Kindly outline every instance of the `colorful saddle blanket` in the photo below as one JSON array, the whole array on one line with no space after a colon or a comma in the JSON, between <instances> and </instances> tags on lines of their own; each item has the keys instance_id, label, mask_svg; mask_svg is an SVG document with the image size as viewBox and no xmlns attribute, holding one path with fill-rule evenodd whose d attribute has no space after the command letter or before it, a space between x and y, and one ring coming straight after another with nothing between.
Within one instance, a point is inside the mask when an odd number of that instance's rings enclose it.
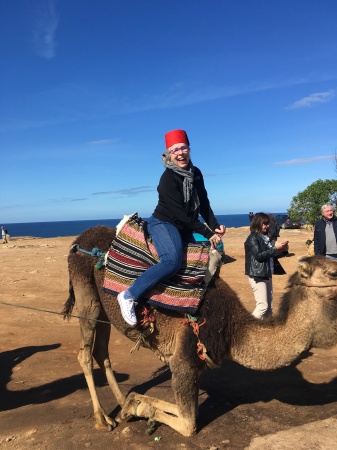
<instances>
[{"instance_id":1,"label":"colorful saddle blanket","mask_svg":"<svg viewBox=\"0 0 337 450\"><path fill-rule=\"evenodd\" d=\"M113 242L107 256L105 275L103 286L105 292L115 295L127 289L140 274L159 261L156 250L147 232L146 222L134 214L121 228ZM191 243L184 250L182 266L178 273L168 280L160 282L149 291L144 293L143 299L153 305L189 314L195 314L199 306L205 287L203 280L208 264L210 247L206 245Z\"/></svg>"}]
</instances>

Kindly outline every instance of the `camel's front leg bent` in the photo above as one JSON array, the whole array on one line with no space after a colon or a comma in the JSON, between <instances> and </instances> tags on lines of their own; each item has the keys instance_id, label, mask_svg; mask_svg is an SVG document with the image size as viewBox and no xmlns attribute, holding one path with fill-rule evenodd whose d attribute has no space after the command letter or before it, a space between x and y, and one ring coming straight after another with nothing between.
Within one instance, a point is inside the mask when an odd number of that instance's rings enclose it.
<instances>
[{"instance_id":1,"label":"camel's front leg bent","mask_svg":"<svg viewBox=\"0 0 337 450\"><path fill-rule=\"evenodd\" d=\"M169 426L184 436L190 436L196 433L196 423L198 404L198 384L200 373L200 369L194 367L192 368L184 361L171 361L170 365L172 372L172 386L175 396L176 404L172 404L158 399L134 393L129 394L118 416L122 419L133 416L142 417L160 422Z\"/></svg>"}]
</instances>

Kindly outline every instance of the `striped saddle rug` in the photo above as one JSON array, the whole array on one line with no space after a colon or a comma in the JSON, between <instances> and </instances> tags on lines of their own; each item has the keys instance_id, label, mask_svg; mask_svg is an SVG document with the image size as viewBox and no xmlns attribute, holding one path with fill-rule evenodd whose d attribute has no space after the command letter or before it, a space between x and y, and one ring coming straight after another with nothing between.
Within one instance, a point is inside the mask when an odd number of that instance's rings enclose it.
<instances>
[{"instance_id":1,"label":"striped saddle rug","mask_svg":"<svg viewBox=\"0 0 337 450\"><path fill-rule=\"evenodd\" d=\"M127 289L140 274L159 261L156 250L147 231L147 222L138 217L137 213L130 217L117 233L109 251L107 257L103 290L108 293L115 295ZM203 281L208 264L210 247L203 244L190 243L184 250L182 265L178 273L171 278L157 284L150 290L144 293L143 298L153 305L188 314L195 314L198 308L206 286Z\"/></svg>"}]
</instances>

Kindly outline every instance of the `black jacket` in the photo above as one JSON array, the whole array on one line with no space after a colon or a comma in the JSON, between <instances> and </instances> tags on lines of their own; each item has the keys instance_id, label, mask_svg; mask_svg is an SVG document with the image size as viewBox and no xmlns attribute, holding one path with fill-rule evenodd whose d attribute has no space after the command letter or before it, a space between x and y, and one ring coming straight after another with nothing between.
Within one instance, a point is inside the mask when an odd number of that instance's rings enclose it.
<instances>
[{"instance_id":1,"label":"black jacket","mask_svg":"<svg viewBox=\"0 0 337 450\"><path fill-rule=\"evenodd\" d=\"M259 234L251 233L248 237L244 244L245 250L245 274L251 277L269 278L272 276L270 264L270 259L278 254L278 250L274 247L269 247L262 237Z\"/></svg>"},{"instance_id":2,"label":"black jacket","mask_svg":"<svg viewBox=\"0 0 337 450\"><path fill-rule=\"evenodd\" d=\"M314 235L314 251L315 255L321 255L325 256L326 254L326 236L325 234L326 222L322 219L317 220L315 224ZM335 235L337 241L337 218L335 217L334 217L332 223Z\"/></svg>"},{"instance_id":3,"label":"black jacket","mask_svg":"<svg viewBox=\"0 0 337 450\"><path fill-rule=\"evenodd\" d=\"M276 221L277 220L270 220L268 231L268 235L271 241L274 240L276 241L277 239L280 235L280 227Z\"/></svg>"},{"instance_id":4,"label":"black jacket","mask_svg":"<svg viewBox=\"0 0 337 450\"><path fill-rule=\"evenodd\" d=\"M209 239L214 233L215 228L219 228L219 225L210 206L201 171L196 167L194 167L194 187L197 191L200 203L200 208L196 211L191 211L191 205L188 203L184 203L183 185L184 177L178 174L172 170L167 168L162 175L157 189L159 196L159 200L154 212L153 216L160 220L169 222L175 225L181 233L183 237L187 239L195 232L200 234ZM198 220L199 213L211 229L211 230Z\"/></svg>"}]
</instances>

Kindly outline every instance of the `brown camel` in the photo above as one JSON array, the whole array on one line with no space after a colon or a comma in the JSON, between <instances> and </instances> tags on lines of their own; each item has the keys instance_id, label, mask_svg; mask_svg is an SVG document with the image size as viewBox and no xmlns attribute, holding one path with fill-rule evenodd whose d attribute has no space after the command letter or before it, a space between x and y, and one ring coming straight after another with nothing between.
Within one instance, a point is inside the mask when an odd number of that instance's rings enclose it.
<instances>
[{"instance_id":1,"label":"brown camel","mask_svg":"<svg viewBox=\"0 0 337 450\"><path fill-rule=\"evenodd\" d=\"M96 261L91 256L78 252L69 254L70 296L65 305L64 313L71 313L76 300L78 315L88 320L80 319L82 343L78 356L91 395L97 429L110 429L116 426L116 422L106 414L98 398L93 378L93 357L103 371L121 409L117 421L133 416L151 419L167 425L185 436L192 436L197 430L198 383L201 372L205 369L205 362L197 353L198 338L190 325L185 323L181 314L167 310L155 309L155 330L148 338L148 344L161 360L167 363L172 373L172 385L176 404L132 392L126 397L120 390L111 367L108 350L110 327L105 321L109 321L122 333L135 342L139 335L139 331L128 326L122 318L116 298L102 291L104 271L93 268ZM200 321L207 320L200 328L199 340L206 347L208 356L218 365L225 359L231 359L248 368L259 370L273 370L290 364L304 351L312 347L329 348L337 344L337 263L320 256L302 258L298 264L298 271L290 277L288 287L281 301L278 315L268 321L259 321L251 316L228 285L219 278L207 291L199 312ZM97 247L103 251L107 251L115 235L115 231L107 227L96 227L87 230L73 242L88 250Z\"/></svg>"}]
</instances>

